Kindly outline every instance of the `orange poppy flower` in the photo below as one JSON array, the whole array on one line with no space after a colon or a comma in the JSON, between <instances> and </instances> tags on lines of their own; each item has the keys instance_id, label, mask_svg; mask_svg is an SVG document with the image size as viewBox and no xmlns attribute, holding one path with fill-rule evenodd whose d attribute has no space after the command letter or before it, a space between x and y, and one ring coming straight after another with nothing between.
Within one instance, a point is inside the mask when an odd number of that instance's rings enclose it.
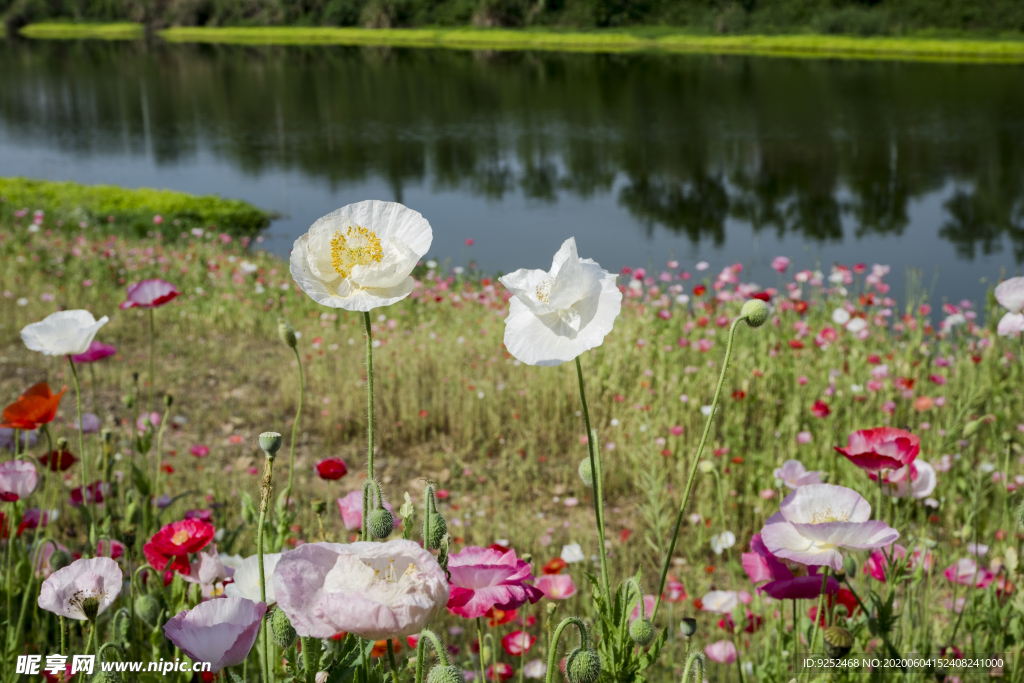
<instances>
[{"instance_id":1,"label":"orange poppy flower","mask_svg":"<svg viewBox=\"0 0 1024 683\"><path fill-rule=\"evenodd\" d=\"M371 654L372 657L384 657L387 653L387 639L376 641L372 649ZM392 639L393 648L396 653L401 650L400 640L397 638Z\"/></svg>"},{"instance_id":2,"label":"orange poppy flower","mask_svg":"<svg viewBox=\"0 0 1024 683\"><path fill-rule=\"evenodd\" d=\"M52 421L54 418L62 396L68 390L65 385L58 394L53 394L45 381L33 386L19 397L16 401L5 408L2 415L3 421L0 427L27 430L33 430Z\"/></svg>"}]
</instances>

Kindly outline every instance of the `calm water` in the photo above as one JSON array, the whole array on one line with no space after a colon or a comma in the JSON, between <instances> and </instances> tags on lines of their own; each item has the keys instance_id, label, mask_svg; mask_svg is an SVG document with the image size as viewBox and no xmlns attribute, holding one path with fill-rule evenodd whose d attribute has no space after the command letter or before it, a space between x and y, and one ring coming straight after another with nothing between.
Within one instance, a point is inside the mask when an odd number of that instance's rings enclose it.
<instances>
[{"instance_id":1,"label":"calm water","mask_svg":"<svg viewBox=\"0 0 1024 683\"><path fill-rule=\"evenodd\" d=\"M926 285L938 267L937 298L981 297L981 279L1016 270L1024 251L1024 67L696 56L546 54L333 47L265 48L0 41L0 174L168 188L243 198L284 215L272 227L268 246L282 255L314 219L346 203L367 198L398 199L427 215L436 232L432 255L495 270L544 266L565 236L576 235L581 252L613 270L625 265L663 265L673 255L688 266L703 258L715 268L741 260L754 282L777 284L768 262L778 254L790 255L799 267L859 261L889 263L897 278L908 265L924 269Z\"/></svg>"}]
</instances>

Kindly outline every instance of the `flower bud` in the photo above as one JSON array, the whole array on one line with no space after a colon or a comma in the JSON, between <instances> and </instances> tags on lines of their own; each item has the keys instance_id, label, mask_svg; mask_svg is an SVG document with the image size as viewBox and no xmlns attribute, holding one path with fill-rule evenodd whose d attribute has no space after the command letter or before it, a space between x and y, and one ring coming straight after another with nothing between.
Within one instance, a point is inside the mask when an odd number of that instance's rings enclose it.
<instances>
[{"instance_id":1,"label":"flower bud","mask_svg":"<svg viewBox=\"0 0 1024 683\"><path fill-rule=\"evenodd\" d=\"M282 445L282 437L280 433L272 432L265 432L260 434L259 439L260 448L264 451L267 457L273 459Z\"/></svg>"},{"instance_id":2,"label":"flower bud","mask_svg":"<svg viewBox=\"0 0 1024 683\"><path fill-rule=\"evenodd\" d=\"M173 405L173 396L169 394L165 394L163 401L164 401L165 406L169 408Z\"/></svg>"},{"instance_id":3,"label":"flower bud","mask_svg":"<svg viewBox=\"0 0 1024 683\"><path fill-rule=\"evenodd\" d=\"M134 397L130 395L126 395L123 399L123 403L126 409L133 409L135 405L135 401Z\"/></svg>"},{"instance_id":4,"label":"flower bud","mask_svg":"<svg viewBox=\"0 0 1024 683\"><path fill-rule=\"evenodd\" d=\"M71 564L72 559L70 555L65 551L57 549L52 553L49 559L50 568L55 572Z\"/></svg>"},{"instance_id":5,"label":"flower bud","mask_svg":"<svg viewBox=\"0 0 1024 683\"><path fill-rule=\"evenodd\" d=\"M384 508L380 508L370 511L367 521L367 527L371 535L376 539L384 539L391 535L394 529L395 523L394 518L391 512Z\"/></svg>"},{"instance_id":6,"label":"flower bud","mask_svg":"<svg viewBox=\"0 0 1024 683\"><path fill-rule=\"evenodd\" d=\"M844 618L849 616L849 609L844 604L838 604L835 609L835 616Z\"/></svg>"},{"instance_id":7,"label":"flower bud","mask_svg":"<svg viewBox=\"0 0 1024 683\"><path fill-rule=\"evenodd\" d=\"M68 450L68 446L69 444L68 439L64 437L60 437L57 441L57 452L63 452Z\"/></svg>"},{"instance_id":8,"label":"flower bud","mask_svg":"<svg viewBox=\"0 0 1024 683\"><path fill-rule=\"evenodd\" d=\"M282 319L278 319L278 334L280 339L289 347L293 349L297 347L297 340L296 333L292 325Z\"/></svg>"},{"instance_id":9,"label":"flower bud","mask_svg":"<svg viewBox=\"0 0 1024 683\"><path fill-rule=\"evenodd\" d=\"M697 621L693 618L682 618L680 625L680 629L685 638L693 637L697 629Z\"/></svg>"},{"instance_id":10,"label":"flower bud","mask_svg":"<svg viewBox=\"0 0 1024 683\"><path fill-rule=\"evenodd\" d=\"M569 683L596 683L600 677L601 673L600 658L596 650L576 648L569 653L566 663L566 673Z\"/></svg>"},{"instance_id":11,"label":"flower bud","mask_svg":"<svg viewBox=\"0 0 1024 683\"><path fill-rule=\"evenodd\" d=\"M853 579L856 575L856 570L857 568L855 559L851 556L847 556L843 562L843 570L845 573L845 577Z\"/></svg>"},{"instance_id":12,"label":"flower bud","mask_svg":"<svg viewBox=\"0 0 1024 683\"><path fill-rule=\"evenodd\" d=\"M633 621L629 628L629 633L630 637L635 644L641 647L647 647L655 639L655 630L652 624L648 619L642 617Z\"/></svg>"},{"instance_id":13,"label":"flower bud","mask_svg":"<svg viewBox=\"0 0 1024 683\"><path fill-rule=\"evenodd\" d=\"M846 656L851 650L854 643L854 639L851 633L847 630L839 626L832 626L824 631L824 646L826 655L831 659L836 660L840 660Z\"/></svg>"},{"instance_id":14,"label":"flower bud","mask_svg":"<svg viewBox=\"0 0 1024 683\"><path fill-rule=\"evenodd\" d=\"M711 461L704 460L699 463L698 467L703 474L709 474L715 470L715 466Z\"/></svg>"},{"instance_id":15,"label":"flower bud","mask_svg":"<svg viewBox=\"0 0 1024 683\"><path fill-rule=\"evenodd\" d=\"M282 650L286 650L292 646L296 641L298 637L297 633L293 627L284 611L279 608L274 610L270 620L271 632L274 641Z\"/></svg>"},{"instance_id":16,"label":"flower bud","mask_svg":"<svg viewBox=\"0 0 1024 683\"><path fill-rule=\"evenodd\" d=\"M326 512L327 505L325 501L321 499L315 499L311 501L311 506L312 510L316 515L321 516Z\"/></svg>"},{"instance_id":17,"label":"flower bud","mask_svg":"<svg viewBox=\"0 0 1024 683\"><path fill-rule=\"evenodd\" d=\"M580 462L578 468L578 473L583 483L589 487L593 486L593 474L591 462L589 457L585 457Z\"/></svg>"},{"instance_id":18,"label":"flower bud","mask_svg":"<svg viewBox=\"0 0 1024 683\"><path fill-rule=\"evenodd\" d=\"M103 428L100 433L103 442L109 445L112 441L113 437L113 433L111 429L107 428Z\"/></svg>"},{"instance_id":19,"label":"flower bud","mask_svg":"<svg viewBox=\"0 0 1024 683\"><path fill-rule=\"evenodd\" d=\"M161 610L159 601L151 595L147 594L143 594L138 597L135 602L135 613L148 625L152 627L156 626L160 618Z\"/></svg>"},{"instance_id":20,"label":"flower bud","mask_svg":"<svg viewBox=\"0 0 1024 683\"><path fill-rule=\"evenodd\" d=\"M427 683L465 683L465 678L462 669L456 666L436 666L428 672Z\"/></svg>"},{"instance_id":21,"label":"flower bud","mask_svg":"<svg viewBox=\"0 0 1024 683\"><path fill-rule=\"evenodd\" d=\"M423 531L424 540L425 544L428 549L435 549L439 548L447 532L447 525L445 520L440 513L434 512L430 515L430 526L429 530L430 538L426 538L427 529L426 520L424 520Z\"/></svg>"},{"instance_id":22,"label":"flower bud","mask_svg":"<svg viewBox=\"0 0 1024 683\"><path fill-rule=\"evenodd\" d=\"M752 299L745 302L741 310L741 316L745 318L747 323L751 327L756 328L762 326L768 319L770 311L768 306L765 302L758 299Z\"/></svg>"}]
</instances>

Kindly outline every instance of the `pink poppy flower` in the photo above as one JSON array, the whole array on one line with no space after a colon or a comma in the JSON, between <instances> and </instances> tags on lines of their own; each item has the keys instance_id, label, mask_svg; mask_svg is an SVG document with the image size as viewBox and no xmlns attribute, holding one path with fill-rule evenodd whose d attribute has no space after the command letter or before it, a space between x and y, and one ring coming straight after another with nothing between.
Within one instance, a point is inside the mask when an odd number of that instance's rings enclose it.
<instances>
[{"instance_id":1,"label":"pink poppy flower","mask_svg":"<svg viewBox=\"0 0 1024 683\"><path fill-rule=\"evenodd\" d=\"M883 480L884 484L883 489L888 495L898 498L910 497L920 500L929 497L935 489L937 484L937 479L934 467L926 461L922 460L913 462L906 466L887 474ZM872 479L877 481L877 475L869 474Z\"/></svg>"},{"instance_id":2,"label":"pink poppy flower","mask_svg":"<svg viewBox=\"0 0 1024 683\"><path fill-rule=\"evenodd\" d=\"M751 537L751 552L742 554L741 563L752 583L768 582L757 588L759 594L763 592L776 599L816 599L821 593L821 580L816 573L816 568L810 569L808 575L798 577L783 563L770 552L764 544L759 533ZM826 583L826 593L835 593L840 587L836 579L829 577Z\"/></svg>"},{"instance_id":3,"label":"pink poppy flower","mask_svg":"<svg viewBox=\"0 0 1024 683\"><path fill-rule=\"evenodd\" d=\"M88 620L84 609L84 602L92 598L98 599L97 615L106 610L117 599L122 587L123 575L121 569L114 560L106 557L98 557L87 559L80 559L50 575L43 583L38 599L38 606L57 615L80 621Z\"/></svg>"},{"instance_id":4,"label":"pink poppy flower","mask_svg":"<svg viewBox=\"0 0 1024 683\"><path fill-rule=\"evenodd\" d=\"M737 591L730 591L714 590L705 594L700 600L702 610L707 612L721 614L730 614L740 603L739 595Z\"/></svg>"},{"instance_id":5,"label":"pink poppy flower","mask_svg":"<svg viewBox=\"0 0 1024 683\"><path fill-rule=\"evenodd\" d=\"M238 665L246 659L255 643L267 606L244 598L229 597L202 602L191 610L181 611L166 623L163 630L166 637L193 661L211 663L211 672L217 672L226 667Z\"/></svg>"},{"instance_id":6,"label":"pink poppy flower","mask_svg":"<svg viewBox=\"0 0 1024 683\"><path fill-rule=\"evenodd\" d=\"M802 486L823 483L820 476L824 473L820 471L807 471L804 465L799 460L787 460L782 467L774 469L774 477L783 481L786 486L791 489L796 489Z\"/></svg>"},{"instance_id":7,"label":"pink poppy flower","mask_svg":"<svg viewBox=\"0 0 1024 683\"><path fill-rule=\"evenodd\" d=\"M501 641L502 646L506 653L511 656L521 656L530 650L537 638L524 631L513 631L504 636Z\"/></svg>"},{"instance_id":8,"label":"pink poppy flower","mask_svg":"<svg viewBox=\"0 0 1024 683\"><path fill-rule=\"evenodd\" d=\"M734 644L728 640L723 640L708 644L705 648L705 653L709 659L717 663L726 664L731 664L735 662L737 657L737 652Z\"/></svg>"},{"instance_id":9,"label":"pink poppy flower","mask_svg":"<svg viewBox=\"0 0 1024 683\"><path fill-rule=\"evenodd\" d=\"M337 457L331 457L321 460L315 464L315 469L318 476L322 479L333 481L340 479L347 474L347 468L343 460Z\"/></svg>"},{"instance_id":10,"label":"pink poppy flower","mask_svg":"<svg viewBox=\"0 0 1024 683\"><path fill-rule=\"evenodd\" d=\"M790 258L783 256L778 256L773 259L771 263L771 267L780 274L785 272L788 268L790 264Z\"/></svg>"},{"instance_id":11,"label":"pink poppy flower","mask_svg":"<svg viewBox=\"0 0 1024 683\"><path fill-rule=\"evenodd\" d=\"M185 512L183 516L184 519L196 519L205 522L212 522L212 511L209 509L190 509Z\"/></svg>"},{"instance_id":12,"label":"pink poppy flower","mask_svg":"<svg viewBox=\"0 0 1024 683\"><path fill-rule=\"evenodd\" d=\"M666 584L666 588L662 598L663 601L671 603L681 602L687 598L687 594L684 585L676 577L669 576Z\"/></svg>"},{"instance_id":13,"label":"pink poppy flower","mask_svg":"<svg viewBox=\"0 0 1024 683\"><path fill-rule=\"evenodd\" d=\"M945 570L944 575L949 581L963 585L973 585L980 589L987 588L995 579L993 572L988 568L979 566L973 558L962 558Z\"/></svg>"},{"instance_id":14,"label":"pink poppy flower","mask_svg":"<svg viewBox=\"0 0 1024 683\"><path fill-rule=\"evenodd\" d=\"M196 553L195 558L191 563L189 575L182 575L187 582L198 583L204 586L211 586L225 581L233 576L235 572L234 568L225 567L217 551L216 544L211 544L207 548ZM266 556L264 566L266 571Z\"/></svg>"},{"instance_id":15,"label":"pink poppy flower","mask_svg":"<svg viewBox=\"0 0 1024 683\"><path fill-rule=\"evenodd\" d=\"M487 667L486 671L487 681L493 681L504 682L513 678L514 674L513 668L509 665L501 662L497 662Z\"/></svg>"},{"instance_id":16,"label":"pink poppy flower","mask_svg":"<svg viewBox=\"0 0 1024 683\"><path fill-rule=\"evenodd\" d=\"M37 546L32 552L32 564L35 569L36 576L44 579L50 576L54 571L50 564L50 560L54 552L58 550L71 555L69 549L57 542L51 539Z\"/></svg>"},{"instance_id":17,"label":"pink poppy flower","mask_svg":"<svg viewBox=\"0 0 1024 683\"><path fill-rule=\"evenodd\" d=\"M826 484L801 486L782 501L779 511L768 519L760 534L767 550L777 557L814 566L829 566L838 572L842 567L843 558L838 548L866 549L882 547L893 543L899 536L899 532L878 520L870 520L871 506L861 495L849 488Z\"/></svg>"},{"instance_id":18,"label":"pink poppy flower","mask_svg":"<svg viewBox=\"0 0 1024 683\"><path fill-rule=\"evenodd\" d=\"M159 413L154 411L148 414L144 414L138 417L136 423L137 430L139 431L140 435L145 433L148 429L152 428L155 430L159 425L162 419Z\"/></svg>"},{"instance_id":19,"label":"pink poppy flower","mask_svg":"<svg viewBox=\"0 0 1024 683\"><path fill-rule=\"evenodd\" d=\"M180 295L179 290L172 284L161 279L149 279L130 285L127 289L127 299L119 305L120 309L141 308L155 308L163 305Z\"/></svg>"},{"instance_id":20,"label":"pink poppy flower","mask_svg":"<svg viewBox=\"0 0 1024 683\"><path fill-rule=\"evenodd\" d=\"M95 362L116 354L117 350L115 346L102 343L94 340L89 345L87 349L83 354L72 355L72 360L77 364Z\"/></svg>"},{"instance_id":21,"label":"pink poppy flower","mask_svg":"<svg viewBox=\"0 0 1024 683\"><path fill-rule=\"evenodd\" d=\"M198 458L204 458L208 456L210 449L207 445L197 444L190 447L190 454Z\"/></svg>"},{"instance_id":22,"label":"pink poppy flower","mask_svg":"<svg viewBox=\"0 0 1024 683\"><path fill-rule=\"evenodd\" d=\"M282 555L274 571L274 586L279 608L285 612L299 636L328 638L342 630L373 641L405 636L420 632L444 607L449 597L449 589L444 572L431 554L412 541L396 540L384 543L360 542L346 545L331 543L308 543Z\"/></svg>"},{"instance_id":23,"label":"pink poppy flower","mask_svg":"<svg viewBox=\"0 0 1024 683\"><path fill-rule=\"evenodd\" d=\"M920 451L920 438L904 430L888 427L880 427L856 432L848 436L848 444L846 448L834 447L836 451L847 457L850 461L865 471L874 472L884 469L896 470L914 461Z\"/></svg>"},{"instance_id":24,"label":"pink poppy flower","mask_svg":"<svg viewBox=\"0 0 1024 683\"><path fill-rule=\"evenodd\" d=\"M812 415L819 418L824 418L830 415L831 410L827 403L817 399L811 408Z\"/></svg>"},{"instance_id":25,"label":"pink poppy flower","mask_svg":"<svg viewBox=\"0 0 1024 683\"><path fill-rule=\"evenodd\" d=\"M1000 319L997 328L997 333L1001 336L1014 336L1024 330L1024 285L1024 277L1014 277L1001 282L995 289L995 296L1000 305L1009 311Z\"/></svg>"},{"instance_id":26,"label":"pink poppy flower","mask_svg":"<svg viewBox=\"0 0 1024 683\"><path fill-rule=\"evenodd\" d=\"M576 594L576 587L571 576L564 574L546 574L537 578L534 585L548 598L560 600L567 599Z\"/></svg>"},{"instance_id":27,"label":"pink poppy flower","mask_svg":"<svg viewBox=\"0 0 1024 683\"><path fill-rule=\"evenodd\" d=\"M653 612L656 602L656 596L648 594L643 596L644 608L644 613L649 619ZM638 600L630 615L630 622L633 622L641 616L641 611L639 602Z\"/></svg>"},{"instance_id":28,"label":"pink poppy flower","mask_svg":"<svg viewBox=\"0 0 1024 683\"><path fill-rule=\"evenodd\" d=\"M30 462L21 459L0 463L0 502L13 502L25 498L34 491L38 483L38 474L34 465Z\"/></svg>"},{"instance_id":29,"label":"pink poppy flower","mask_svg":"<svg viewBox=\"0 0 1024 683\"><path fill-rule=\"evenodd\" d=\"M106 482L98 480L86 486L83 496L83 487L78 487L74 488L70 491L69 502L73 507L78 507L84 504L93 503L100 505L104 503L105 497L109 492L109 488Z\"/></svg>"},{"instance_id":30,"label":"pink poppy flower","mask_svg":"<svg viewBox=\"0 0 1024 683\"><path fill-rule=\"evenodd\" d=\"M101 539L97 541L97 548L96 550L97 556L106 557L117 560L124 556L127 547L120 541L109 539Z\"/></svg>"},{"instance_id":31,"label":"pink poppy flower","mask_svg":"<svg viewBox=\"0 0 1024 683\"><path fill-rule=\"evenodd\" d=\"M345 496L337 499L339 509L345 528L350 531L362 529L362 491L358 489L349 493ZM390 503L385 501L383 506L394 514L394 509ZM395 517L396 529L401 526L400 518Z\"/></svg>"},{"instance_id":32,"label":"pink poppy flower","mask_svg":"<svg viewBox=\"0 0 1024 683\"><path fill-rule=\"evenodd\" d=\"M447 607L452 614L466 618L482 617L491 607L506 611L518 608L528 602L535 603L544 595L542 591L528 583L533 580L529 563L517 558L514 549L506 552L473 546L449 556L448 570L451 574L451 593Z\"/></svg>"}]
</instances>

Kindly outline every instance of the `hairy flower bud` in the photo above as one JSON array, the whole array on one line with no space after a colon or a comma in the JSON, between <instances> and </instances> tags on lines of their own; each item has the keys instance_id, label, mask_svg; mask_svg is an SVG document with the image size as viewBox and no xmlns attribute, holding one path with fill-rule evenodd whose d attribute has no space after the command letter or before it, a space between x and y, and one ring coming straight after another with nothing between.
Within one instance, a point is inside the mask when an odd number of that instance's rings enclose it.
<instances>
[{"instance_id":1,"label":"hairy flower bud","mask_svg":"<svg viewBox=\"0 0 1024 683\"><path fill-rule=\"evenodd\" d=\"M697 621L693 618L682 618L680 625L680 629L683 635L687 638L692 637L695 633L697 629Z\"/></svg>"},{"instance_id":2,"label":"hairy flower bud","mask_svg":"<svg viewBox=\"0 0 1024 683\"><path fill-rule=\"evenodd\" d=\"M312 510L316 515L321 516L326 513L327 506L326 502L321 499L315 499L311 501L311 506Z\"/></svg>"},{"instance_id":3,"label":"hairy flower bud","mask_svg":"<svg viewBox=\"0 0 1024 683\"><path fill-rule=\"evenodd\" d=\"M647 619L642 617L633 621L629 628L629 633L630 637L635 644L641 647L646 647L652 643L655 637L655 630L652 623Z\"/></svg>"},{"instance_id":4,"label":"hairy flower bud","mask_svg":"<svg viewBox=\"0 0 1024 683\"><path fill-rule=\"evenodd\" d=\"M758 299L751 299L744 303L741 310L741 315L746 321L750 327L756 328L761 326L767 321L770 311L768 306L765 302Z\"/></svg>"},{"instance_id":5,"label":"hairy flower bud","mask_svg":"<svg viewBox=\"0 0 1024 683\"><path fill-rule=\"evenodd\" d=\"M428 672L427 683L465 683L465 677L461 668L456 666L436 666Z\"/></svg>"},{"instance_id":6,"label":"hairy flower bud","mask_svg":"<svg viewBox=\"0 0 1024 683\"><path fill-rule=\"evenodd\" d=\"M95 675L90 679L91 683L122 683L123 680L119 673L115 671L106 671L99 669Z\"/></svg>"},{"instance_id":7,"label":"hairy flower bud","mask_svg":"<svg viewBox=\"0 0 1024 683\"><path fill-rule=\"evenodd\" d=\"M296 642L298 635L284 611L279 608L274 610L270 620L271 634L275 643L283 650L287 650Z\"/></svg>"},{"instance_id":8,"label":"hairy flower bud","mask_svg":"<svg viewBox=\"0 0 1024 683\"><path fill-rule=\"evenodd\" d=\"M566 663L566 675L570 683L596 683L600 677L601 673L600 658L596 650L576 648L569 653Z\"/></svg>"},{"instance_id":9,"label":"hairy flower bud","mask_svg":"<svg viewBox=\"0 0 1024 683\"><path fill-rule=\"evenodd\" d=\"M394 517L391 512L384 508L378 508L369 512L367 523L367 527L371 535L377 539L384 539L391 535L394 529L395 523Z\"/></svg>"},{"instance_id":10,"label":"hairy flower bud","mask_svg":"<svg viewBox=\"0 0 1024 683\"><path fill-rule=\"evenodd\" d=\"M58 549L52 553L49 559L50 568L55 572L71 564L72 559L68 552Z\"/></svg>"},{"instance_id":11,"label":"hairy flower bud","mask_svg":"<svg viewBox=\"0 0 1024 683\"><path fill-rule=\"evenodd\" d=\"M296 333L292 325L282 319L278 319L278 334L280 339L289 347L294 349L297 345L297 338Z\"/></svg>"},{"instance_id":12,"label":"hairy flower bud","mask_svg":"<svg viewBox=\"0 0 1024 683\"><path fill-rule=\"evenodd\" d=\"M135 612L145 623L151 627L155 627L160 619L161 609L159 601L154 597L147 594L143 594L138 597L135 602Z\"/></svg>"},{"instance_id":13,"label":"hairy flower bud","mask_svg":"<svg viewBox=\"0 0 1024 683\"><path fill-rule=\"evenodd\" d=\"M847 630L838 626L831 626L825 630L823 635L826 655L831 659L836 660L840 660L846 656L851 650L854 643L854 639L851 633Z\"/></svg>"},{"instance_id":14,"label":"hairy flower bud","mask_svg":"<svg viewBox=\"0 0 1024 683\"><path fill-rule=\"evenodd\" d=\"M435 512L430 515L429 538L427 538L427 529L426 520L424 520L423 533L425 544L428 549L435 549L439 548L447 532L447 525L445 520L440 513Z\"/></svg>"},{"instance_id":15,"label":"hairy flower bud","mask_svg":"<svg viewBox=\"0 0 1024 683\"><path fill-rule=\"evenodd\" d=\"M585 457L579 462L578 473L581 479L588 487L593 485L593 474L591 462L589 457Z\"/></svg>"},{"instance_id":16,"label":"hairy flower bud","mask_svg":"<svg viewBox=\"0 0 1024 683\"><path fill-rule=\"evenodd\" d=\"M260 434L259 439L260 448L264 451L267 457L273 459L282 445L282 437L280 433L272 432L265 432Z\"/></svg>"}]
</instances>

